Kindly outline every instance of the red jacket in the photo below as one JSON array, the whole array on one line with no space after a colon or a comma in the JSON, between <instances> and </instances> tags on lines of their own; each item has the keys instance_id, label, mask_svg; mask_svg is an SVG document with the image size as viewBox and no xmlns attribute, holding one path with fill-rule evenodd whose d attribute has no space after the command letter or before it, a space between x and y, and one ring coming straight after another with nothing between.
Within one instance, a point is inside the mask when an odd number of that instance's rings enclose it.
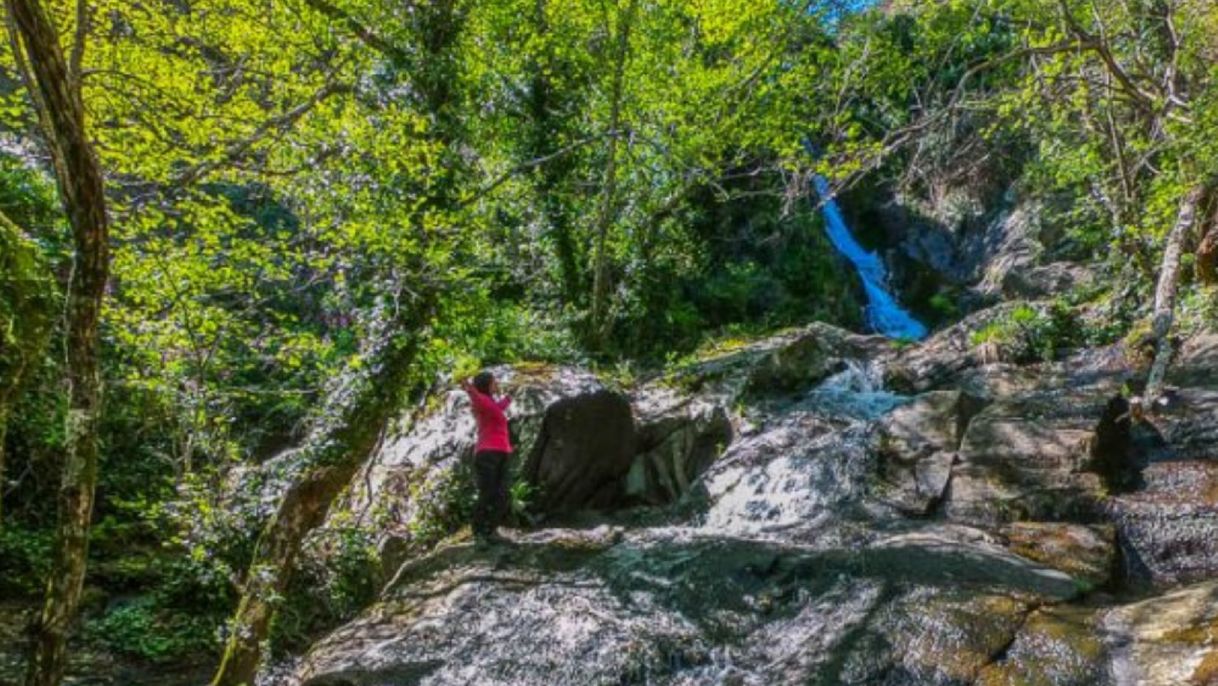
<instances>
[{"instance_id":1,"label":"red jacket","mask_svg":"<svg viewBox=\"0 0 1218 686\"><path fill-rule=\"evenodd\" d=\"M471 407L477 426L477 440L475 452L492 451L511 453L512 449L509 436L508 423L505 412L511 402L511 398L506 396L497 400L471 387L466 389L471 401Z\"/></svg>"}]
</instances>

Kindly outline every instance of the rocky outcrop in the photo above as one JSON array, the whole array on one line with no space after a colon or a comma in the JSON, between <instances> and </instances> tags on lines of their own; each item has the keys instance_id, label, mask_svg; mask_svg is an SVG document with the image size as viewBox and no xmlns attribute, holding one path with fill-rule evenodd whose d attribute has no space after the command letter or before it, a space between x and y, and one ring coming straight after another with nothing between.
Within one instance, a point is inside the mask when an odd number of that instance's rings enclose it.
<instances>
[{"instance_id":1,"label":"rocky outcrop","mask_svg":"<svg viewBox=\"0 0 1218 686\"><path fill-rule=\"evenodd\" d=\"M1162 587L1217 576L1218 461L1211 463L1210 383L1201 371L1181 377L1171 403L1143 420L1130 411L1123 358L1115 350L1086 351L1059 363L1027 365L992 360L970 333L1001 314L991 311L909 349L819 326L741 346L622 395L575 371L557 387L537 379L537 400L526 390L512 429L541 466L526 474L551 486L537 506L555 513L598 506L597 529L554 528L514 534L512 544L485 551L457 538L404 561L374 606L315 645L275 686L605 683L695 684L1066 685L1207 684L1217 675L1218 593L1211 584L1163 593ZM460 411L446 405L416 427L404 454L436 456L436 465L461 446L438 439L457 430L439 417ZM1135 589L1160 594L1142 602L1119 603L1106 592ZM1183 359L1204 360L1206 348L1186 345ZM619 508L644 504L646 516Z\"/></svg>"},{"instance_id":2,"label":"rocky outcrop","mask_svg":"<svg viewBox=\"0 0 1218 686\"><path fill-rule=\"evenodd\" d=\"M1143 487L1131 493L1122 494L1109 500L1107 505L1110 516L1115 523L1123 541L1128 575L1162 585L1209 579L1218 576L1218 462L1184 461L1165 461L1150 465L1142 473Z\"/></svg>"},{"instance_id":3,"label":"rocky outcrop","mask_svg":"<svg viewBox=\"0 0 1218 686\"><path fill-rule=\"evenodd\" d=\"M371 526L385 538L412 539L425 519L445 521L455 518L447 511L460 501L452 494L455 489L470 490L470 483L460 468L472 455L476 429L463 391L450 391L436 399L433 409L412 422L409 416L403 416L404 429L394 431L355 477L343 510L353 514L356 521ZM519 466L523 456L531 456L537 451L549 411L561 403L568 408L587 402L599 404L608 390L598 378L587 372L570 368L538 366L494 369L504 386L512 389L513 403L510 413L510 430L516 452L514 463ZM551 431L561 432L555 421L551 420ZM551 455L559 452L555 445L550 444Z\"/></svg>"},{"instance_id":4,"label":"rocky outcrop","mask_svg":"<svg viewBox=\"0 0 1218 686\"><path fill-rule=\"evenodd\" d=\"M960 445L959 463L953 472L944 512L953 520L989 525L1018 520L1064 521L1090 521L1095 519L1104 493L1101 477L1089 469L1096 426L1108 398L1103 389L1042 392L992 402L971 421Z\"/></svg>"},{"instance_id":5,"label":"rocky outcrop","mask_svg":"<svg viewBox=\"0 0 1218 686\"><path fill-rule=\"evenodd\" d=\"M885 494L888 500L903 511L914 516L926 516L944 497L965 429L975 413L981 409L984 401L958 390L930 392L916 397L909 402L897 407L880 420L879 477L888 487Z\"/></svg>"},{"instance_id":6,"label":"rocky outcrop","mask_svg":"<svg viewBox=\"0 0 1218 686\"><path fill-rule=\"evenodd\" d=\"M890 349L892 343L880 337L853 334L837 327L816 323L800 329L792 330L722 352L684 366L674 377L674 382L686 390L733 400L805 392L820 382L845 368L847 361L872 357Z\"/></svg>"},{"instance_id":7,"label":"rocky outcrop","mask_svg":"<svg viewBox=\"0 0 1218 686\"><path fill-rule=\"evenodd\" d=\"M1099 616L1099 629L1111 651L1112 683L1116 686L1209 686L1218 682L1218 650L1214 647L1218 639L1218 582L1210 581L1102 612Z\"/></svg>"}]
</instances>

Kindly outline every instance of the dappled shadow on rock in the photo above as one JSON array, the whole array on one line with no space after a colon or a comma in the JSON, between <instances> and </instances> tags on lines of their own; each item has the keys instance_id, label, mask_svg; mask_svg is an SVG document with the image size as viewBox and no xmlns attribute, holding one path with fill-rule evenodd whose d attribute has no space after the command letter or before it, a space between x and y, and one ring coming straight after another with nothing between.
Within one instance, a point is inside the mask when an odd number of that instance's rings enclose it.
<instances>
[{"instance_id":1,"label":"dappled shadow on rock","mask_svg":"<svg viewBox=\"0 0 1218 686\"><path fill-rule=\"evenodd\" d=\"M314 648L300 675L306 684L374 684L360 676L432 659L444 662L429 675L428 683L452 684L482 681L507 684L633 682L646 676L654 683L675 683L716 668L716 655L731 652L735 670L780 679L809 679L828 670L862 677L898 667L921 674L934 683L949 683L943 665L955 664L961 675L978 670L994 645L1008 640L1031 604L1062 601L1078 592L1068 575L1031 563L995 546L941 532L890 537L856 549L814 549L771 542L712 536L696 530L678 528L646 531L547 532L486 551L465 544L445 548L404 567L379 604ZM918 629L944 632L940 654L928 645L911 654L906 643L921 641ZM823 645L823 652L808 651L809 643ZM975 657L960 662L961 649ZM876 652L879 642L889 647L880 656ZM988 635L977 627L996 625Z\"/></svg>"}]
</instances>

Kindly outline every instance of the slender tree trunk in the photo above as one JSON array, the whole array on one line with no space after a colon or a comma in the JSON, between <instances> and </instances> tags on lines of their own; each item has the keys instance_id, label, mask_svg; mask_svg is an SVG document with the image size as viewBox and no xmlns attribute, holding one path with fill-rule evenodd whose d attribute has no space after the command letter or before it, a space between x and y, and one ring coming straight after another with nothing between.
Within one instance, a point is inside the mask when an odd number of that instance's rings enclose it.
<instances>
[{"instance_id":1,"label":"slender tree trunk","mask_svg":"<svg viewBox=\"0 0 1218 686\"><path fill-rule=\"evenodd\" d=\"M407 386L426 323L430 320L434 306L431 301L413 304L404 318L386 315L373 335L374 345L362 355L359 368L347 371L346 380L331 392L326 407L314 423L299 459L306 465L303 475L289 487L257 544L252 562L246 574L241 601L229 628L228 642L212 686L248 686L253 685L275 608L275 600L284 594L305 536L322 523L332 503L376 444L381 432L398 409L400 396Z\"/></svg>"},{"instance_id":2,"label":"slender tree trunk","mask_svg":"<svg viewBox=\"0 0 1218 686\"><path fill-rule=\"evenodd\" d=\"M604 183L596 227L594 276L590 325L591 341L594 347L601 348L608 334L609 275L608 271L607 238L615 217L617 181L617 152L621 114L624 73L629 56L629 41L637 0L630 0L629 4L618 16L614 70L611 83L609 133Z\"/></svg>"},{"instance_id":3,"label":"slender tree trunk","mask_svg":"<svg viewBox=\"0 0 1218 686\"><path fill-rule=\"evenodd\" d=\"M27 681L28 686L56 686L63 678L66 640L76 614L85 573L88 537L97 475L98 446L97 438L102 392L100 375L98 326L108 275L108 229L103 175L85 128L85 115L79 83L71 78L54 24L38 0L6 0L16 44L23 46L28 60L28 79L52 157L61 197L72 228L75 253L67 306L67 371L69 391L63 472L57 500L58 525L52 570L47 586L45 604L35 630Z\"/></svg>"},{"instance_id":4,"label":"slender tree trunk","mask_svg":"<svg viewBox=\"0 0 1218 686\"><path fill-rule=\"evenodd\" d=\"M1156 346L1155 357L1151 367L1143 400L1147 406L1152 406L1161 393L1167 370L1174 352L1170 339L1170 332L1173 326L1181 262L1185 242L1196 221L1198 209L1205 192L1204 186L1198 185L1190 190L1182 201L1176 223L1168 235L1156 288L1152 324L1152 332Z\"/></svg>"}]
</instances>

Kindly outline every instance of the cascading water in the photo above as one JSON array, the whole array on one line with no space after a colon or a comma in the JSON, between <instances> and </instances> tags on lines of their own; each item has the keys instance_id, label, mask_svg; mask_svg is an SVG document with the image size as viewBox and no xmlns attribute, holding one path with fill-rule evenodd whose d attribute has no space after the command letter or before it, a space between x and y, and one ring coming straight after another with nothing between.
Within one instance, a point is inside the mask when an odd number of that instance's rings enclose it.
<instances>
[{"instance_id":1,"label":"cascading water","mask_svg":"<svg viewBox=\"0 0 1218 686\"><path fill-rule=\"evenodd\" d=\"M925 338L928 332L927 328L900 305L886 288L887 276L885 268L879 256L863 248L855 239L831 193L828 182L817 174L814 178L814 186L823 203L822 210L826 224L826 231L835 248L851 262L862 280L868 301L866 312L867 323L874 331L891 338L910 340L919 340Z\"/></svg>"}]
</instances>

